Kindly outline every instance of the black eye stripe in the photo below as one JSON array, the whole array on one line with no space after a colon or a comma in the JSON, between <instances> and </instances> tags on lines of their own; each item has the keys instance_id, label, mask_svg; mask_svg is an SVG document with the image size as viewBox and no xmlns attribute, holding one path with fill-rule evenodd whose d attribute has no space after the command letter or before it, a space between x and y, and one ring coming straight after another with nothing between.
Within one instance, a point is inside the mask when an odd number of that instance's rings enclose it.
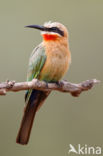
<instances>
[{"instance_id":1,"label":"black eye stripe","mask_svg":"<svg viewBox=\"0 0 103 156\"><path fill-rule=\"evenodd\" d=\"M64 36L64 32L60 30L60 29L56 27L52 27L51 29L52 31L57 33L61 35L62 36Z\"/></svg>"},{"instance_id":2,"label":"black eye stripe","mask_svg":"<svg viewBox=\"0 0 103 156\"><path fill-rule=\"evenodd\" d=\"M59 30L58 29L57 27L52 27L51 29L55 31Z\"/></svg>"},{"instance_id":3,"label":"black eye stripe","mask_svg":"<svg viewBox=\"0 0 103 156\"><path fill-rule=\"evenodd\" d=\"M53 32L55 32L61 35L62 36L64 36L64 32L58 28L56 27L52 27L50 28L46 28L46 31Z\"/></svg>"}]
</instances>

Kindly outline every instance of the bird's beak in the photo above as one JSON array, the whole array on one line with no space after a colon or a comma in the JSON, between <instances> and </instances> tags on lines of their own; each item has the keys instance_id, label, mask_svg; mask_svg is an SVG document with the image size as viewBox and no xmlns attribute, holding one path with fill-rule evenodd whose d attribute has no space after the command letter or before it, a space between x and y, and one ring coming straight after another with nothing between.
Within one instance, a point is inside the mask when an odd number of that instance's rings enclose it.
<instances>
[{"instance_id":1,"label":"bird's beak","mask_svg":"<svg viewBox=\"0 0 103 156\"><path fill-rule=\"evenodd\" d=\"M25 26L25 27L37 29L42 31L46 31L47 28L43 26L37 25L29 25Z\"/></svg>"},{"instance_id":2,"label":"bird's beak","mask_svg":"<svg viewBox=\"0 0 103 156\"><path fill-rule=\"evenodd\" d=\"M38 25L29 25L25 26L25 27L37 29L41 31L53 32L58 34L62 36L64 36L64 32L58 28L56 27L49 27L51 28L47 27Z\"/></svg>"}]
</instances>

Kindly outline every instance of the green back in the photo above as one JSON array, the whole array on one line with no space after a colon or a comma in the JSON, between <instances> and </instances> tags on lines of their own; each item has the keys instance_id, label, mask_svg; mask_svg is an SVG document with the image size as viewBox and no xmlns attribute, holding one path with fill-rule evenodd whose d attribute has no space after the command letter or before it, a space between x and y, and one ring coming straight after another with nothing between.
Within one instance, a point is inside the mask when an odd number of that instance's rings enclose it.
<instances>
[{"instance_id":1,"label":"green back","mask_svg":"<svg viewBox=\"0 0 103 156\"><path fill-rule=\"evenodd\" d=\"M42 45L41 43L40 45L35 48L32 53L29 60L29 66L27 76L27 81L30 81L34 78L38 78L40 74L40 72L46 60L45 50L43 46ZM31 95L32 91L32 89L31 89L29 90L28 90L25 96L26 103L28 103L28 101Z\"/></svg>"},{"instance_id":2,"label":"green back","mask_svg":"<svg viewBox=\"0 0 103 156\"><path fill-rule=\"evenodd\" d=\"M27 81L30 81L34 78L38 78L41 70L46 60L45 50L43 46L42 45L41 43L40 45L35 48L32 53L30 57L29 64L29 66L27 76Z\"/></svg>"}]
</instances>

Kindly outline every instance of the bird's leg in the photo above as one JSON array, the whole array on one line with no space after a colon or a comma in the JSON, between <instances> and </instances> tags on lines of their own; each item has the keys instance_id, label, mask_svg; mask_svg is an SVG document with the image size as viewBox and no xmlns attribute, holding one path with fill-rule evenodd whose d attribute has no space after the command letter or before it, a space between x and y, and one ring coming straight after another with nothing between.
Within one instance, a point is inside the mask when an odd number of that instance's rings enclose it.
<instances>
[{"instance_id":1,"label":"bird's leg","mask_svg":"<svg viewBox=\"0 0 103 156\"><path fill-rule=\"evenodd\" d=\"M48 88L48 82L44 82L46 83L46 88Z\"/></svg>"},{"instance_id":2,"label":"bird's leg","mask_svg":"<svg viewBox=\"0 0 103 156\"><path fill-rule=\"evenodd\" d=\"M57 81L56 83L59 88L61 88L63 86L63 82L61 81Z\"/></svg>"}]
</instances>

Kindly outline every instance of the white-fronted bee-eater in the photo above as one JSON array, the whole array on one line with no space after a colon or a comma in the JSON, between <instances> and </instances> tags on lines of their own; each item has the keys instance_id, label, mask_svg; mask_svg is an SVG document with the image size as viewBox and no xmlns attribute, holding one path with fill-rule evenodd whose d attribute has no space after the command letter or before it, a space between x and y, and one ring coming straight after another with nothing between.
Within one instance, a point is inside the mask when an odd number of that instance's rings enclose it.
<instances>
[{"instance_id":1,"label":"white-fronted bee-eater","mask_svg":"<svg viewBox=\"0 0 103 156\"><path fill-rule=\"evenodd\" d=\"M63 24L56 22L47 22L49 23L45 23L43 26L35 25L29 25L25 27L34 28L40 30L43 38L42 44L41 42L33 51L30 57L29 64L29 66L27 76L27 81L30 81L35 78L41 81L49 82L58 82L64 76L68 69L71 61L71 56L69 48L68 37L68 33L67 29ZM25 100L26 104L24 109L24 113L20 128L17 137L16 142L20 144L26 144L28 143L34 118L36 113L50 93L50 91L43 91L32 89L29 90L28 89L25 95Z\"/></svg>"}]
</instances>

